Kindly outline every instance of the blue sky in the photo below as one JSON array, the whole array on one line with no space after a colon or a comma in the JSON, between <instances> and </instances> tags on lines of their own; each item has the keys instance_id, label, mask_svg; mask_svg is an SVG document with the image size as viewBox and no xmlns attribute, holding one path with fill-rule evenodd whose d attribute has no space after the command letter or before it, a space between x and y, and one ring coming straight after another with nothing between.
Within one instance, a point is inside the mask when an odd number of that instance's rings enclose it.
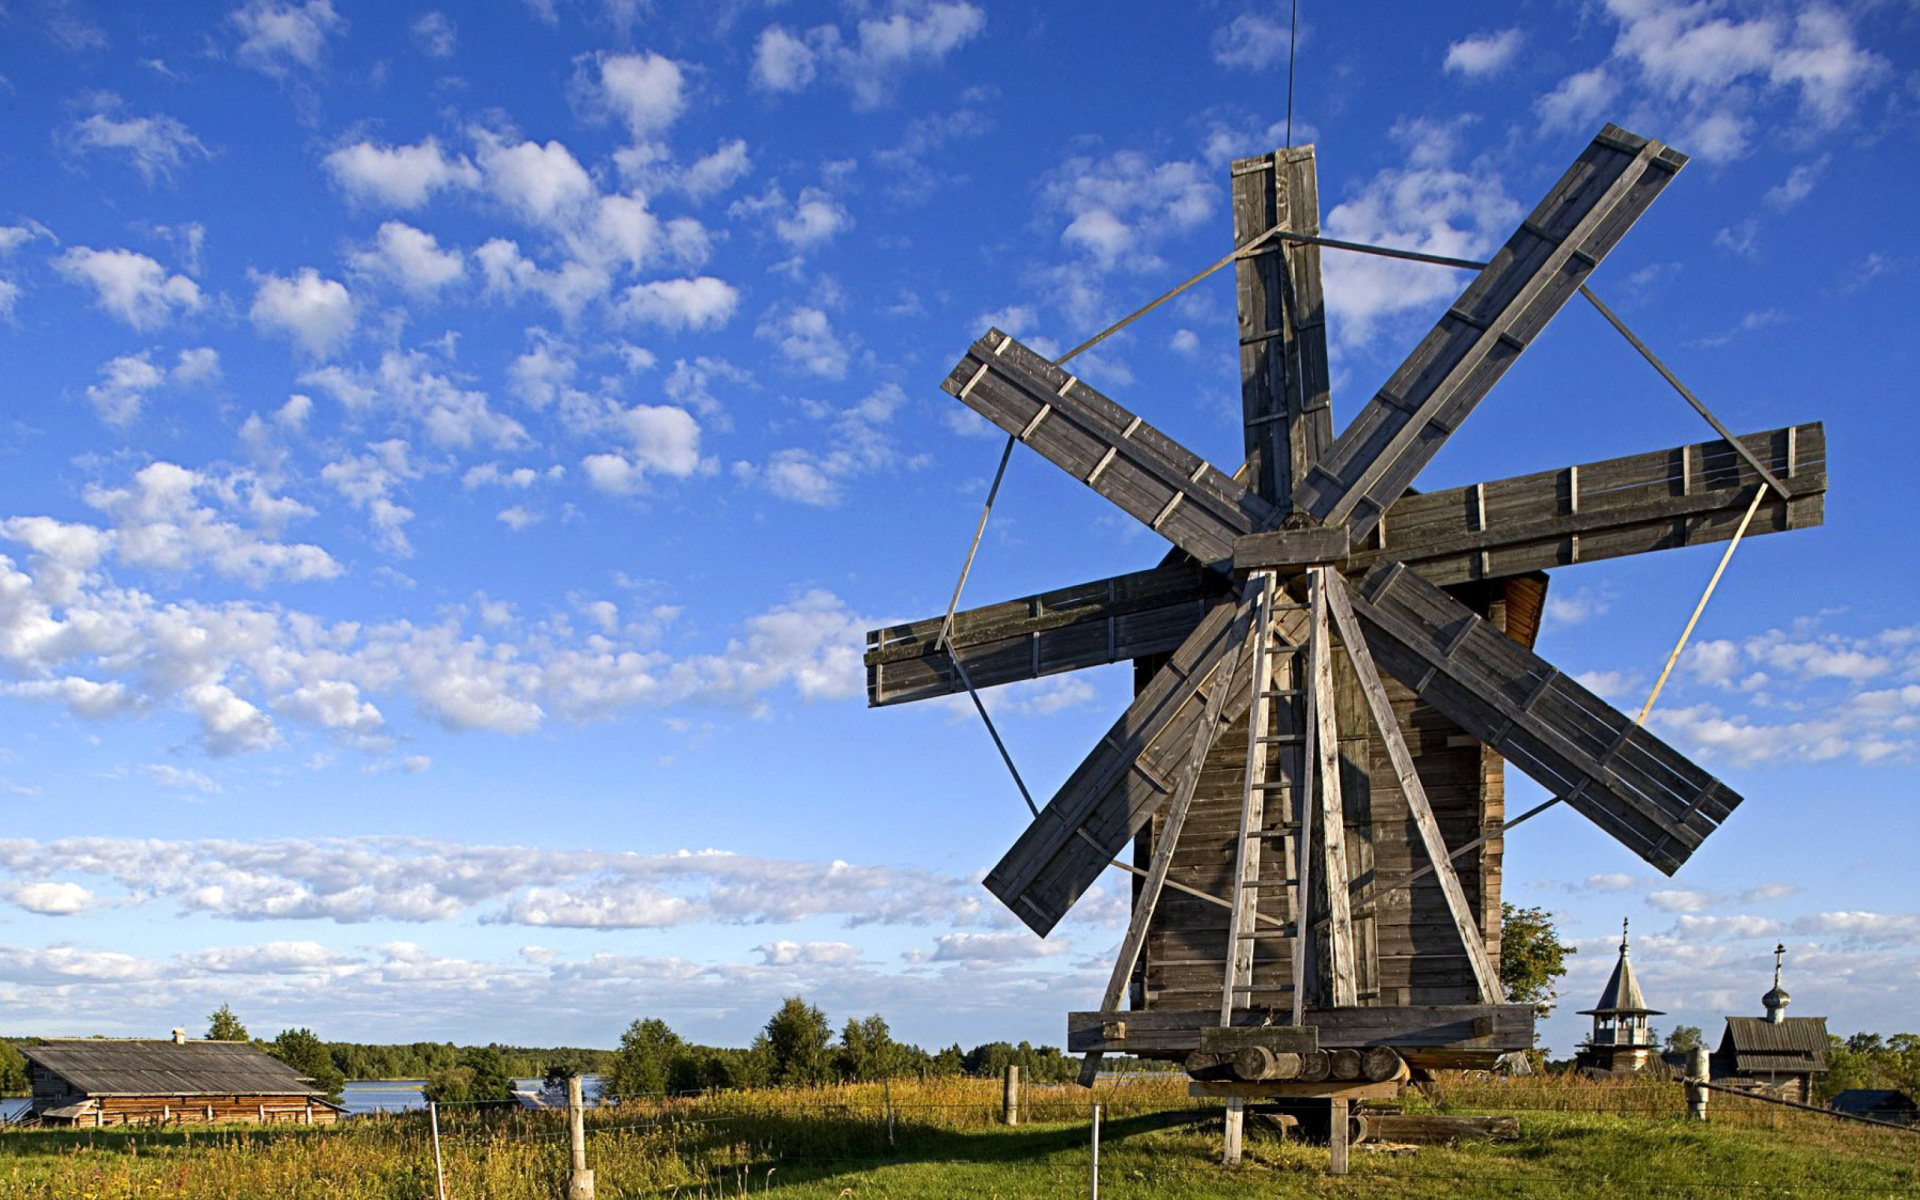
<instances>
[{"instance_id":1,"label":"blue sky","mask_svg":"<svg viewBox=\"0 0 1920 1200\"><path fill-rule=\"evenodd\" d=\"M0 23L0 1002L8 1032L155 1034L229 1001L258 1032L301 1023L335 1038L607 1043L642 1014L709 1041L743 1042L786 993L804 992L837 1020L878 1009L914 1040L1061 1039L1064 1011L1095 1004L1124 918L1124 882L1109 879L1044 943L1017 927L977 883L1027 818L979 726L956 704L865 710L859 661L865 629L943 607L1000 446L936 384L991 323L1047 350L1075 344L1227 249L1226 162L1286 141L1286 9L1276 5L1002 7L983 0L708 5L550 0L456 8L319 0L141 6L5 0ZM1775 940L1787 942L1794 1011L1883 1032L1920 1027L1920 916L1911 887L1920 661L1909 514L1920 246L1913 232L1920 14L1913 4L1611 1L1303 13L1293 137L1318 144L1324 223L1333 235L1471 257L1491 251L1606 119L1695 156L1594 282L1736 430L1826 420L1834 481L1826 527L1743 546L1651 723L1748 798L1678 878L1661 879L1576 815L1551 813L1508 839L1507 898L1552 909L1580 948L1565 1011L1597 994L1625 915L1651 1002L1696 1025L1757 1008ZM1700 440L1704 427L1590 311L1568 309L1420 479L1435 488ZM1223 467L1240 459L1231 284L1220 275L1081 359L1082 375ZM1540 651L1626 707L1641 700L1720 552L1715 546L1560 572ZM966 596L981 603L1152 564L1158 539L1034 456L1016 456ZM1455 271L1328 255L1337 420L1373 391L1463 283ZM1004 690L991 698L1021 769L1048 795L1125 703L1130 672L1116 667ZM1564 1053L1580 1026L1563 1013L1545 1039ZM1515 810L1539 791L1511 775Z\"/></svg>"}]
</instances>

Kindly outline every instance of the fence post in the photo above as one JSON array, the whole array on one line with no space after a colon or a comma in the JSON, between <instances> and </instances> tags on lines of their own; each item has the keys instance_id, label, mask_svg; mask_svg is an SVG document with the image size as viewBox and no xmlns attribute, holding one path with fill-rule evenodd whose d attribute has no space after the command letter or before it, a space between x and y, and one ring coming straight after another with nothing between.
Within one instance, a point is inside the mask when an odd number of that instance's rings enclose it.
<instances>
[{"instance_id":1,"label":"fence post","mask_svg":"<svg viewBox=\"0 0 1920 1200\"><path fill-rule=\"evenodd\" d=\"M1017 1064L1008 1064L1005 1069L1003 1089L1003 1124L1010 1126L1018 1126L1020 1117L1020 1099L1019 1095L1020 1069Z\"/></svg>"},{"instance_id":2,"label":"fence post","mask_svg":"<svg viewBox=\"0 0 1920 1200\"><path fill-rule=\"evenodd\" d=\"M1099 1200L1099 1165L1102 1106L1096 1102L1092 1106L1090 1200Z\"/></svg>"},{"instance_id":3,"label":"fence post","mask_svg":"<svg viewBox=\"0 0 1920 1200\"><path fill-rule=\"evenodd\" d=\"M883 1077L883 1097L885 1105L887 1137L890 1151L895 1148L894 1120L894 1111L891 1103L890 1086L890 1077Z\"/></svg>"},{"instance_id":4,"label":"fence post","mask_svg":"<svg viewBox=\"0 0 1920 1200\"><path fill-rule=\"evenodd\" d=\"M1689 1055L1689 1080L1687 1088L1688 1117L1692 1120L1703 1122L1708 1120L1708 1106L1710 1093L1704 1085L1708 1080L1710 1069L1709 1055L1705 1046L1692 1048Z\"/></svg>"},{"instance_id":5,"label":"fence post","mask_svg":"<svg viewBox=\"0 0 1920 1200\"><path fill-rule=\"evenodd\" d=\"M584 1105L581 1077L575 1073L568 1076L568 1112L571 1148L571 1170L568 1189L568 1200L594 1200L595 1191L594 1172L587 1167L584 1122Z\"/></svg>"},{"instance_id":6,"label":"fence post","mask_svg":"<svg viewBox=\"0 0 1920 1200\"><path fill-rule=\"evenodd\" d=\"M446 1200L446 1188L440 1138L437 1120L437 1103L433 1101L428 1102L435 1162L437 1188L439 1200Z\"/></svg>"}]
</instances>

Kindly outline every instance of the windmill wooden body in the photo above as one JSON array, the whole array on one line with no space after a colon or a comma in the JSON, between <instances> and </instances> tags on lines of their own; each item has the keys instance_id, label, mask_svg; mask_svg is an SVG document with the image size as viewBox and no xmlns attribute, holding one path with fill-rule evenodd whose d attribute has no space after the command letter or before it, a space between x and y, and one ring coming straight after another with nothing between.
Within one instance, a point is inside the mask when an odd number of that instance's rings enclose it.
<instances>
[{"instance_id":1,"label":"windmill wooden body","mask_svg":"<svg viewBox=\"0 0 1920 1200\"><path fill-rule=\"evenodd\" d=\"M1130 659L1137 665L1135 700L985 879L988 889L1043 936L1115 860L1134 875L1133 916L1101 1006L1069 1017L1070 1048L1178 1059L1234 1096L1411 1067L1480 1066L1533 1043L1533 1010L1505 1003L1497 975L1504 763L1512 763L1663 873L1672 873L1739 804L1738 795L1531 651L1551 569L1599 559L1820 524L1825 483L1822 427L1802 425L1425 494L1410 489L1419 471L1686 162L1684 155L1610 125L1591 143L1391 378L1336 439L1331 421L1313 148L1293 148L1232 165L1246 462L1236 475L1210 465L1070 373L998 330L977 341L944 382L946 391L1173 543L1167 559L1151 569L955 614L869 634L869 703L887 705Z\"/></svg>"}]
</instances>

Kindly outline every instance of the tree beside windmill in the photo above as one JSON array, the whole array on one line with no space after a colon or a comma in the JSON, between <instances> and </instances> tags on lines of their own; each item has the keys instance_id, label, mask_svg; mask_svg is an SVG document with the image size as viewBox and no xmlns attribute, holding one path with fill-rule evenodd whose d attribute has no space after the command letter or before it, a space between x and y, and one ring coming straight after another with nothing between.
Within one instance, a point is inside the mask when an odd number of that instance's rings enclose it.
<instances>
[{"instance_id":1,"label":"tree beside windmill","mask_svg":"<svg viewBox=\"0 0 1920 1200\"><path fill-rule=\"evenodd\" d=\"M1823 430L1813 423L1425 494L1410 489L1421 469L1685 164L1684 154L1608 125L1495 255L1479 273L1397 372L1336 439L1329 406L1314 151L1304 146L1232 164L1246 466L1230 475L998 329L977 341L944 382L945 390L1173 544L1165 561L1147 570L868 634L869 703L883 706L1125 660L1136 663L1136 698L985 879L988 889L1043 937L1110 865L1134 875L1132 918L1099 1009L1069 1015L1069 1046L1090 1056L1116 1051L1177 1060L1241 1096L1359 1081L1362 1057L1423 1067L1478 1066L1533 1044L1533 1006L1507 1003L1497 973L1506 762L1666 874L1675 871L1741 800L1730 789L1532 652L1550 568L1820 524L1825 487Z\"/></svg>"}]
</instances>

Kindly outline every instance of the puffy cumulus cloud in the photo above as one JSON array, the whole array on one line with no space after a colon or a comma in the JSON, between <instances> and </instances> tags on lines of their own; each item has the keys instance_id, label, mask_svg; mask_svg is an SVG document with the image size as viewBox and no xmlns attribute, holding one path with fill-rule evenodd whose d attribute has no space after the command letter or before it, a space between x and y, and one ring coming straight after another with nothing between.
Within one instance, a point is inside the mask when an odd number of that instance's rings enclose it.
<instances>
[{"instance_id":1,"label":"puffy cumulus cloud","mask_svg":"<svg viewBox=\"0 0 1920 1200\"><path fill-rule=\"evenodd\" d=\"M334 622L277 603L160 601L120 578L126 565L117 560L122 532L41 518L14 518L0 525L0 535L27 548L26 563L0 554L0 664L14 681L5 690L26 699L59 704L92 719L170 709L189 714L206 749L227 755L273 747L285 736L281 723L367 749L383 745L394 710L388 699L407 701L419 717L450 729L479 729L512 736L538 729L552 717L587 722L636 707L720 706L759 714L782 691L804 701L850 701L861 694L863 631L873 623L824 590L809 592L747 618L723 647L676 657L656 648L663 617L624 618L583 631L570 611L512 621L509 627L487 621L489 607L445 609L434 621ZM208 561L237 572L322 572L330 560L284 552L268 541L198 514L184 496L206 486L168 473L103 502L127 517L156 561ZM411 511L400 502L406 482L416 474L404 443L393 439L327 464L320 479L363 512L384 548L404 555Z\"/></svg>"},{"instance_id":2,"label":"puffy cumulus cloud","mask_svg":"<svg viewBox=\"0 0 1920 1200\"><path fill-rule=\"evenodd\" d=\"M892 11L861 18L850 33L831 23L796 32L777 25L765 28L756 40L751 78L755 87L775 94L804 91L819 76L826 73L850 92L856 108L871 109L887 102L911 70L937 64L985 30L985 12L964 0L894 3Z\"/></svg>"},{"instance_id":3,"label":"puffy cumulus cloud","mask_svg":"<svg viewBox=\"0 0 1920 1200\"><path fill-rule=\"evenodd\" d=\"M600 192L587 171L564 144L554 139L542 144L530 140L510 143L492 132L481 130L476 133L477 148L476 159L483 176L483 185L503 206L534 226L547 227L563 226L575 221Z\"/></svg>"},{"instance_id":4,"label":"puffy cumulus cloud","mask_svg":"<svg viewBox=\"0 0 1920 1200\"><path fill-rule=\"evenodd\" d=\"M232 510L246 511L276 524L290 517L310 515L311 509L271 494L258 478L246 474L218 478L162 461L140 469L124 487L110 488L94 485L86 488L85 501L110 519L113 553L121 563L178 574L205 569L258 586L276 580L303 581L333 579L343 572L340 564L319 546L281 542L229 519ZM208 496L219 509L202 502Z\"/></svg>"},{"instance_id":5,"label":"puffy cumulus cloud","mask_svg":"<svg viewBox=\"0 0 1920 1200\"><path fill-rule=\"evenodd\" d=\"M1064 223L1059 234L1062 243L1100 270L1150 270L1161 265L1155 249L1162 240L1196 229L1214 217L1220 193L1211 173L1199 162L1187 160L1156 161L1136 151L1120 151L1102 158L1081 155L1070 158L1048 174L1039 193L1043 210Z\"/></svg>"},{"instance_id":6,"label":"puffy cumulus cloud","mask_svg":"<svg viewBox=\"0 0 1920 1200\"><path fill-rule=\"evenodd\" d=\"M1289 25L1260 13L1248 12L1237 16L1225 26L1216 30L1212 42L1214 60L1222 65L1253 70L1263 70L1285 62L1288 55L1290 36Z\"/></svg>"},{"instance_id":7,"label":"puffy cumulus cloud","mask_svg":"<svg viewBox=\"0 0 1920 1200\"><path fill-rule=\"evenodd\" d=\"M851 356L851 349L834 328L830 317L821 309L805 305L794 305L769 312L756 328L756 336L773 343L788 366L803 373L833 380L844 379Z\"/></svg>"},{"instance_id":8,"label":"puffy cumulus cloud","mask_svg":"<svg viewBox=\"0 0 1920 1200\"><path fill-rule=\"evenodd\" d=\"M779 940L759 944L753 951L762 956L762 965L773 967L812 966L849 966L861 961L862 953L859 947L843 942L811 942L801 943L789 940Z\"/></svg>"},{"instance_id":9,"label":"puffy cumulus cloud","mask_svg":"<svg viewBox=\"0 0 1920 1200\"><path fill-rule=\"evenodd\" d=\"M180 351L172 368L164 370L153 362L151 350L116 357L100 367L100 382L88 386L85 394L101 420L108 425L125 428L137 419L149 395L169 382L189 385L217 379L220 373L219 353L210 347L197 347Z\"/></svg>"},{"instance_id":10,"label":"puffy cumulus cloud","mask_svg":"<svg viewBox=\"0 0 1920 1200\"><path fill-rule=\"evenodd\" d=\"M840 503L847 483L858 477L897 466L902 458L886 429L906 397L897 385L885 384L854 406L838 411L823 410L815 415L824 417L829 448L787 447L775 451L764 464L735 463L735 475L745 481L760 483L777 496L800 503L828 507Z\"/></svg>"},{"instance_id":11,"label":"puffy cumulus cloud","mask_svg":"<svg viewBox=\"0 0 1920 1200\"><path fill-rule=\"evenodd\" d=\"M574 321L588 304L606 295L612 285L612 277L604 266L575 259L566 261L556 268L544 268L523 254L515 241L494 237L473 253L486 281L486 290L491 295L511 300L526 294L542 296L569 322Z\"/></svg>"},{"instance_id":12,"label":"puffy cumulus cloud","mask_svg":"<svg viewBox=\"0 0 1920 1200\"><path fill-rule=\"evenodd\" d=\"M695 200L705 199L728 189L751 171L753 162L745 141L737 138L722 143L713 151L697 160L684 169L673 182Z\"/></svg>"},{"instance_id":13,"label":"puffy cumulus cloud","mask_svg":"<svg viewBox=\"0 0 1920 1200\"><path fill-rule=\"evenodd\" d=\"M0 888L68 887L89 895L110 886L128 906L162 906L234 920L314 920L353 924L379 920L424 923L476 914L485 923L549 928L632 929L704 924L749 926L834 918L847 925L972 925L982 917L977 883L916 869L748 856L716 851L644 854L478 845L410 838L369 838L247 841L78 838L53 841L0 840ZM825 942L778 950L789 962L857 962L859 953L844 943Z\"/></svg>"},{"instance_id":14,"label":"puffy cumulus cloud","mask_svg":"<svg viewBox=\"0 0 1920 1200\"><path fill-rule=\"evenodd\" d=\"M356 415L380 412L399 417L417 427L436 448L467 450L481 445L507 450L527 444L530 439L521 423L493 408L487 394L460 386L448 375L436 372L425 353L389 349L372 370L327 366L303 374L301 383L327 392Z\"/></svg>"},{"instance_id":15,"label":"puffy cumulus cloud","mask_svg":"<svg viewBox=\"0 0 1920 1200\"><path fill-rule=\"evenodd\" d=\"M1028 932L963 932L939 935L930 959L935 962L962 962L987 966L1013 965L1066 952L1070 946L1059 940L1043 940Z\"/></svg>"},{"instance_id":16,"label":"puffy cumulus cloud","mask_svg":"<svg viewBox=\"0 0 1920 1200\"><path fill-rule=\"evenodd\" d=\"M771 184L761 195L736 201L728 210L730 216L748 223L763 233L770 234L799 254L824 244L853 225L852 215L829 192L817 187L805 187L791 205L777 184Z\"/></svg>"},{"instance_id":17,"label":"puffy cumulus cloud","mask_svg":"<svg viewBox=\"0 0 1920 1200\"><path fill-rule=\"evenodd\" d=\"M1618 29L1607 60L1567 76L1537 101L1536 108L1548 128L1585 127L1622 92L1638 97L1629 119L1636 123L1677 129L1673 143L1708 161L1730 161L1751 153L1758 124L1777 111L1823 131L1839 127L1893 75L1885 58L1860 43L1848 13L1827 3L1793 6L1765 3L1735 6L1716 0L1674 6L1657 0L1606 0L1604 11Z\"/></svg>"},{"instance_id":18,"label":"puffy cumulus cloud","mask_svg":"<svg viewBox=\"0 0 1920 1200\"><path fill-rule=\"evenodd\" d=\"M617 495L627 495L642 491L650 475L660 474L683 479L705 466L699 450L700 426L688 411L671 405L652 406L641 404L620 411L616 421L629 435L631 448L623 452L605 452L588 455L580 464L590 484L599 491Z\"/></svg>"},{"instance_id":19,"label":"puffy cumulus cloud","mask_svg":"<svg viewBox=\"0 0 1920 1200\"><path fill-rule=\"evenodd\" d=\"M1524 34L1517 27L1494 32L1472 35L1450 44L1444 60L1444 70L1472 77L1483 77L1499 73L1511 64L1524 41Z\"/></svg>"},{"instance_id":20,"label":"puffy cumulus cloud","mask_svg":"<svg viewBox=\"0 0 1920 1200\"><path fill-rule=\"evenodd\" d=\"M350 291L338 281L323 278L314 268L302 268L292 279L270 274L260 277L249 315L256 328L264 332L285 334L305 353L315 359L326 359L346 342L356 325L356 311Z\"/></svg>"},{"instance_id":21,"label":"puffy cumulus cloud","mask_svg":"<svg viewBox=\"0 0 1920 1200\"><path fill-rule=\"evenodd\" d=\"M62 140L75 153L103 153L125 159L149 185L158 180L171 181L177 171L183 169L190 160L208 158L211 152L180 120L163 114L148 116L125 115L123 99L112 93L99 93L93 99L94 112L68 125Z\"/></svg>"},{"instance_id":22,"label":"puffy cumulus cloud","mask_svg":"<svg viewBox=\"0 0 1920 1200\"><path fill-rule=\"evenodd\" d=\"M158 261L137 252L121 249L99 250L77 245L55 259L55 268L68 279L93 290L95 305L138 330L150 330L164 325L177 314L196 312L204 306L204 299L197 283L181 274L169 274Z\"/></svg>"},{"instance_id":23,"label":"puffy cumulus cloud","mask_svg":"<svg viewBox=\"0 0 1920 1200\"><path fill-rule=\"evenodd\" d=\"M451 57L456 53L458 42L457 26L453 19L440 11L428 11L415 18L409 28L421 53L428 57L442 59Z\"/></svg>"},{"instance_id":24,"label":"puffy cumulus cloud","mask_svg":"<svg viewBox=\"0 0 1920 1200\"><path fill-rule=\"evenodd\" d=\"M41 880L30 882L16 882L0 887L0 898L30 913L47 916L69 916L83 913L96 906L97 898L86 888L74 882Z\"/></svg>"},{"instance_id":25,"label":"puffy cumulus cloud","mask_svg":"<svg viewBox=\"0 0 1920 1200\"><path fill-rule=\"evenodd\" d=\"M1328 212L1324 225L1328 235L1338 239L1393 246L1441 256L1475 260L1487 257L1525 213L1509 195L1497 170L1485 162L1464 169L1457 166L1459 125L1419 119L1397 125L1392 134L1405 147L1405 163L1381 170ZM1368 255L1333 255L1323 262L1331 327L1341 343L1352 347L1369 344L1392 318L1454 297L1465 280L1433 266Z\"/></svg>"},{"instance_id":26,"label":"puffy cumulus cloud","mask_svg":"<svg viewBox=\"0 0 1920 1200\"><path fill-rule=\"evenodd\" d=\"M682 64L653 52L601 55L597 61L596 101L624 124L635 138L651 137L668 129L686 108L685 71Z\"/></svg>"},{"instance_id":27,"label":"puffy cumulus cloud","mask_svg":"<svg viewBox=\"0 0 1920 1200\"><path fill-rule=\"evenodd\" d=\"M433 235L399 221L386 221L379 227L372 245L351 255L348 261L355 269L390 282L417 297L432 296L447 286L466 277L465 258L456 250L442 249Z\"/></svg>"},{"instance_id":28,"label":"puffy cumulus cloud","mask_svg":"<svg viewBox=\"0 0 1920 1200\"><path fill-rule=\"evenodd\" d=\"M1920 944L1920 915L1908 913L1883 913L1867 911L1828 911L1801 917L1792 922L1792 932L1805 936L1829 936L1843 944L1861 946L1908 946Z\"/></svg>"},{"instance_id":29,"label":"puffy cumulus cloud","mask_svg":"<svg viewBox=\"0 0 1920 1200\"><path fill-rule=\"evenodd\" d=\"M619 309L622 316L635 323L656 326L669 331L717 329L726 324L736 310L739 294L733 286L718 278L704 276L652 281L632 285L624 294Z\"/></svg>"},{"instance_id":30,"label":"puffy cumulus cloud","mask_svg":"<svg viewBox=\"0 0 1920 1200\"><path fill-rule=\"evenodd\" d=\"M481 181L480 172L467 157L446 155L435 138L429 137L414 145L383 145L362 141L340 147L327 154L322 164L335 185L355 201L404 209L420 208L437 192L451 189L477 187Z\"/></svg>"},{"instance_id":31,"label":"puffy cumulus cloud","mask_svg":"<svg viewBox=\"0 0 1920 1200\"><path fill-rule=\"evenodd\" d=\"M334 10L331 0L308 0L303 5L280 0L252 0L229 15L229 20L241 37L235 56L241 63L271 76L285 76L295 69L317 70L322 64L329 37L345 34L348 23Z\"/></svg>"}]
</instances>

